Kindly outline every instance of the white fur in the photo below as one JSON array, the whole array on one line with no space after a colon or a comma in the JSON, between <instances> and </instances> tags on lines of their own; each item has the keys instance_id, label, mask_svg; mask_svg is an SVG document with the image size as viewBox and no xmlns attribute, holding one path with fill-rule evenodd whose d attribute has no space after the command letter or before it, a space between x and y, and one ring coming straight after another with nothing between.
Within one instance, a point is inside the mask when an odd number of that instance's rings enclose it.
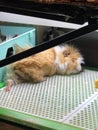
<instances>
[{"instance_id":1,"label":"white fur","mask_svg":"<svg viewBox=\"0 0 98 130\"><path fill-rule=\"evenodd\" d=\"M65 74L67 69L68 63L67 62L63 63L61 63L59 58L58 57L58 53L60 53L61 51L61 53L65 50L67 49L68 45L67 44L64 46L58 46L54 47L56 54L56 55L55 63L57 67L57 72L60 74ZM81 64L83 63L84 65L84 60L82 56L80 57L79 57L77 61L77 65L76 69L75 69L71 72L68 73L76 73L82 70L82 68Z\"/></svg>"},{"instance_id":2,"label":"white fur","mask_svg":"<svg viewBox=\"0 0 98 130\"><path fill-rule=\"evenodd\" d=\"M59 59L60 58L56 57L55 62L57 69L57 73L61 74L65 74L67 66L67 62L66 61L63 65L63 63L61 64Z\"/></svg>"},{"instance_id":3,"label":"white fur","mask_svg":"<svg viewBox=\"0 0 98 130\"><path fill-rule=\"evenodd\" d=\"M58 46L54 47L56 54L60 53L58 52L63 52L65 50L65 46Z\"/></svg>"},{"instance_id":4,"label":"white fur","mask_svg":"<svg viewBox=\"0 0 98 130\"><path fill-rule=\"evenodd\" d=\"M77 68L78 71L81 71L82 69L81 64L83 63L84 65L84 61L83 57L79 57L81 58L78 58L77 63L78 63Z\"/></svg>"},{"instance_id":5,"label":"white fur","mask_svg":"<svg viewBox=\"0 0 98 130\"><path fill-rule=\"evenodd\" d=\"M57 46L53 49L55 49L56 55L55 63L57 68L57 72L60 74L64 74L66 72L67 64L68 63L61 63L60 60L57 55L58 55L59 52L63 52L65 49L65 47L63 46Z\"/></svg>"}]
</instances>

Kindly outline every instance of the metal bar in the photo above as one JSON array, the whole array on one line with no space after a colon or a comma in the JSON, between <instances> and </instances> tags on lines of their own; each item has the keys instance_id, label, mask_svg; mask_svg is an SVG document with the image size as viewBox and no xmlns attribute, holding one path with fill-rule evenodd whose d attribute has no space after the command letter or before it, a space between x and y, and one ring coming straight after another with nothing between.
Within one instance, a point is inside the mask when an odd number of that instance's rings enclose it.
<instances>
[{"instance_id":1,"label":"metal bar","mask_svg":"<svg viewBox=\"0 0 98 130\"><path fill-rule=\"evenodd\" d=\"M0 67L2 67L17 61L30 56L32 55L40 52L55 46L61 44L65 42L67 42L80 37L84 35L89 33L98 29L98 22L94 22L94 24L90 24L86 26L76 30L70 32L57 37L52 40L45 42L42 44L36 46L32 48L20 53L7 58L0 61Z\"/></svg>"},{"instance_id":2,"label":"metal bar","mask_svg":"<svg viewBox=\"0 0 98 130\"><path fill-rule=\"evenodd\" d=\"M98 15L98 9L96 6L95 8L91 6L85 6L81 5L78 6L74 4L69 3L71 4L66 3L60 4L54 3L56 4L43 4L35 3L31 1L23 1L23 3L19 1L15 1L13 2L9 0L3 0L1 1L0 2L0 11L12 13L24 15L34 17L43 18L53 20L61 21L65 22L81 24L82 24L89 20L87 19L92 16L93 16L93 17Z\"/></svg>"},{"instance_id":3,"label":"metal bar","mask_svg":"<svg viewBox=\"0 0 98 130\"><path fill-rule=\"evenodd\" d=\"M66 21L65 18L66 20L66 15L62 14L52 13L50 12L40 11L33 9L33 6L32 9L28 9L28 8L15 5L13 5L11 6L10 4L6 5L8 4L3 5L2 2L0 6L0 11L12 13L23 15L35 17L48 19L60 21L64 21L62 22Z\"/></svg>"}]
</instances>

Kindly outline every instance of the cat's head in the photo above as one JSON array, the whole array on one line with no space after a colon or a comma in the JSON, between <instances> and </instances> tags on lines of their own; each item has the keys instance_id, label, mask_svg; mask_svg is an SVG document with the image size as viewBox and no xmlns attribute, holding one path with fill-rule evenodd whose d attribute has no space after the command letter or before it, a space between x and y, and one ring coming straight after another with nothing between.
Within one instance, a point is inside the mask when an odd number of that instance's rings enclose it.
<instances>
[{"instance_id":1,"label":"cat's head","mask_svg":"<svg viewBox=\"0 0 98 130\"><path fill-rule=\"evenodd\" d=\"M64 60L66 64L66 74L73 74L78 73L82 71L82 64L84 64L84 59L82 55L79 50L75 47L71 45L67 45L69 46L66 46L64 51L63 52Z\"/></svg>"},{"instance_id":2,"label":"cat's head","mask_svg":"<svg viewBox=\"0 0 98 130\"><path fill-rule=\"evenodd\" d=\"M56 55L57 55L56 58L55 62L56 64L57 69L57 73L62 74L73 74L78 73L82 71L82 64L84 64L84 59L83 57L77 48L71 45L67 45L63 46L59 46L55 47Z\"/></svg>"},{"instance_id":3,"label":"cat's head","mask_svg":"<svg viewBox=\"0 0 98 130\"><path fill-rule=\"evenodd\" d=\"M83 57L71 58L69 57L65 59L66 68L64 69L66 69L65 74L73 74L78 73L82 71L82 64L84 64L84 60Z\"/></svg>"}]
</instances>

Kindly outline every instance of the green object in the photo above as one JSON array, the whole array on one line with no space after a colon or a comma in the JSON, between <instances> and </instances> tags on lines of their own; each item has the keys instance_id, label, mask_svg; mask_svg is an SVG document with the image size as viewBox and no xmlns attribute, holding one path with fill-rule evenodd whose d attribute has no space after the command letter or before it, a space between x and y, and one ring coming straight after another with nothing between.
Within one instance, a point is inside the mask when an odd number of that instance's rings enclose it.
<instances>
[{"instance_id":1,"label":"green object","mask_svg":"<svg viewBox=\"0 0 98 130\"><path fill-rule=\"evenodd\" d=\"M0 82L0 89L4 87L5 85L5 83L4 82Z\"/></svg>"},{"instance_id":2,"label":"green object","mask_svg":"<svg viewBox=\"0 0 98 130\"><path fill-rule=\"evenodd\" d=\"M31 47L35 46L36 42L35 35L35 28L30 26L31 27L27 26L26 27L24 26L8 26L0 25L0 29L2 33L2 34L6 35L9 39L6 41L2 42L2 44L0 44L0 60L1 60L5 59L7 51L8 48L13 47L13 44L17 44L21 47L24 47L28 45L33 46ZM3 75L5 71L5 67L1 67L3 68L0 68L0 82L4 81L1 79L3 79ZM17 35L18 35L17 37L13 37L13 36Z\"/></svg>"},{"instance_id":3,"label":"green object","mask_svg":"<svg viewBox=\"0 0 98 130\"><path fill-rule=\"evenodd\" d=\"M78 127L76 127L72 125L65 124L61 122L57 122L52 120L50 120L36 116L35 116L28 114L15 111L3 108L0 108L0 117L1 119L5 119L10 121L15 122L19 124L22 124L32 128L35 128L41 130L83 130L82 128Z\"/></svg>"}]
</instances>

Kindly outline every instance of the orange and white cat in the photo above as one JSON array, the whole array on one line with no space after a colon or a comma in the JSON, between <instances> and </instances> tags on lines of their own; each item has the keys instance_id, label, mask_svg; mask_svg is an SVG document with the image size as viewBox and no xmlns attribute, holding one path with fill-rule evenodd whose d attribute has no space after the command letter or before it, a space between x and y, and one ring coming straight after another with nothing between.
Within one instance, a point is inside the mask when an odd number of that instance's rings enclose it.
<instances>
[{"instance_id":1,"label":"orange and white cat","mask_svg":"<svg viewBox=\"0 0 98 130\"><path fill-rule=\"evenodd\" d=\"M82 69L82 68L81 64L84 63L84 60L78 49L74 47L71 45L60 45L62 46L57 46L39 53L36 54L29 57L16 62L8 66L7 69L5 76L6 86L6 91L9 91L12 85L15 84L26 82L32 82L32 83L36 82L40 82L46 80L46 77L51 76L57 74L64 75L68 74L79 73ZM17 45L15 45L15 53L21 52L22 51L28 48L30 47L24 48L20 47Z\"/></svg>"}]
</instances>

